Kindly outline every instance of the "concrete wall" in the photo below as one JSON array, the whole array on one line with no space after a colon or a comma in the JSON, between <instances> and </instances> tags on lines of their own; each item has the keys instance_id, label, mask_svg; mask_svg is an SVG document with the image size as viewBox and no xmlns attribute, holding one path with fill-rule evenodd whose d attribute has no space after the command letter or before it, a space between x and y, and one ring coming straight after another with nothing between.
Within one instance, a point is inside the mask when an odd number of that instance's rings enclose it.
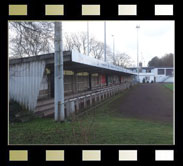
<instances>
[{"instance_id":1,"label":"concrete wall","mask_svg":"<svg viewBox=\"0 0 183 166\"><path fill-rule=\"evenodd\" d=\"M167 69L173 69L171 68L155 68L155 70L154 68L152 72L154 73L154 74L156 78L156 82L166 82L166 80L169 82L174 82L174 77L172 76L167 76L166 73ZM158 69L163 69L164 70L164 74L158 74ZM173 78L170 78L171 77Z\"/></svg>"},{"instance_id":2,"label":"concrete wall","mask_svg":"<svg viewBox=\"0 0 183 166\"><path fill-rule=\"evenodd\" d=\"M145 83L150 82L148 83L154 82L154 75L153 75L150 73L142 73L139 75L139 79L140 83L143 83L143 79L145 79Z\"/></svg>"},{"instance_id":3,"label":"concrete wall","mask_svg":"<svg viewBox=\"0 0 183 166\"><path fill-rule=\"evenodd\" d=\"M64 91L65 95L72 93L73 91L72 82L73 84L73 75L64 75Z\"/></svg>"},{"instance_id":4,"label":"concrete wall","mask_svg":"<svg viewBox=\"0 0 183 166\"><path fill-rule=\"evenodd\" d=\"M87 75L77 75L77 83L76 81L77 87L77 92L81 92L85 90L88 90L89 86L89 76Z\"/></svg>"},{"instance_id":5,"label":"concrete wall","mask_svg":"<svg viewBox=\"0 0 183 166\"><path fill-rule=\"evenodd\" d=\"M169 83L173 83L174 81L174 77L168 77L168 78L164 80L164 82Z\"/></svg>"},{"instance_id":6,"label":"concrete wall","mask_svg":"<svg viewBox=\"0 0 183 166\"><path fill-rule=\"evenodd\" d=\"M75 73L71 71L65 71L64 78L64 88L65 96L66 96L78 93L85 91L90 90L89 83L89 73L84 72L82 73ZM129 76L110 75L108 77L108 85L118 84L127 82L132 81L133 77ZM106 86L106 79L104 84L103 82L102 84L102 76L106 76L101 74L95 73L96 74L91 74L91 88L94 89L104 87ZM45 97L45 93L47 93L47 97L50 97L48 93L51 91L47 89L49 88L48 83L49 80L46 75L46 71L41 82L41 90L39 94L40 94L38 98Z\"/></svg>"},{"instance_id":7,"label":"concrete wall","mask_svg":"<svg viewBox=\"0 0 183 166\"><path fill-rule=\"evenodd\" d=\"M93 88L101 86L100 85L100 81L101 83L99 74L92 74L91 80L92 86Z\"/></svg>"},{"instance_id":8,"label":"concrete wall","mask_svg":"<svg viewBox=\"0 0 183 166\"><path fill-rule=\"evenodd\" d=\"M77 93L88 90L89 88L89 77L88 73L80 73L74 74L73 72L65 71L64 78L64 92L66 96L69 95L76 93ZM50 97L49 82L48 75L47 77L46 72L44 72L44 74L43 78L41 82L41 85L39 95L39 99L47 97L48 98ZM99 87L99 79L100 79L98 74L93 74L91 80L92 86L93 88L98 87Z\"/></svg>"},{"instance_id":9,"label":"concrete wall","mask_svg":"<svg viewBox=\"0 0 183 166\"><path fill-rule=\"evenodd\" d=\"M141 74L140 72L139 74L139 78L141 83L143 82L143 78L149 77L148 78L150 82L153 81L153 83L155 78L156 82L172 82L173 84L174 80L174 76L172 75L170 75L166 72L169 70L175 70L172 68L155 68L151 70L151 73L147 73L142 70ZM158 74L158 69L160 69L164 71L163 74Z\"/></svg>"}]
</instances>

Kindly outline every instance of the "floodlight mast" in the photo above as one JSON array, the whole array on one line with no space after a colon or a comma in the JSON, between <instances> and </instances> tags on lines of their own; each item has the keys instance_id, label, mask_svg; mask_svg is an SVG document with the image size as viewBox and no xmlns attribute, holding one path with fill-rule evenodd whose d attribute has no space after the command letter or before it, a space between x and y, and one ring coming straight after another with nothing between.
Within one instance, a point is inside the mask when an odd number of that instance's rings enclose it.
<instances>
[{"instance_id":1,"label":"floodlight mast","mask_svg":"<svg viewBox=\"0 0 183 166\"><path fill-rule=\"evenodd\" d=\"M54 80L55 84L54 93L54 102L55 106L54 119L57 121L63 121L65 120L64 103L64 78L63 61L63 49L62 32L62 22L58 21L60 22L55 22L55 28L54 26L55 31L54 42L55 49L54 64Z\"/></svg>"},{"instance_id":2,"label":"floodlight mast","mask_svg":"<svg viewBox=\"0 0 183 166\"><path fill-rule=\"evenodd\" d=\"M87 20L87 54L89 57L89 49L90 45L89 40L89 22Z\"/></svg>"},{"instance_id":3,"label":"floodlight mast","mask_svg":"<svg viewBox=\"0 0 183 166\"><path fill-rule=\"evenodd\" d=\"M113 59L115 60L115 37L116 36L112 35L113 41ZM116 63L117 62L115 62L115 63Z\"/></svg>"},{"instance_id":4,"label":"floodlight mast","mask_svg":"<svg viewBox=\"0 0 183 166\"><path fill-rule=\"evenodd\" d=\"M137 80L139 83L139 36L138 32L139 34L140 25L138 25L136 26L137 32L137 66L138 80Z\"/></svg>"},{"instance_id":5,"label":"floodlight mast","mask_svg":"<svg viewBox=\"0 0 183 166\"><path fill-rule=\"evenodd\" d=\"M107 58L106 60L106 21L104 21L104 60L106 63Z\"/></svg>"}]
</instances>

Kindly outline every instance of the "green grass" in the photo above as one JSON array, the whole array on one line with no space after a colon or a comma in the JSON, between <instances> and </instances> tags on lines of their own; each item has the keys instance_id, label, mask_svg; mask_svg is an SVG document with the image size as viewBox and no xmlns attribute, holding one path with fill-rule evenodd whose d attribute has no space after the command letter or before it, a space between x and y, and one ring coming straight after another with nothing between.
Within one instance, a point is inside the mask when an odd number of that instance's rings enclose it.
<instances>
[{"instance_id":1,"label":"green grass","mask_svg":"<svg viewBox=\"0 0 183 166\"><path fill-rule=\"evenodd\" d=\"M164 86L173 91L173 83L166 83L168 84L164 84Z\"/></svg>"},{"instance_id":2,"label":"green grass","mask_svg":"<svg viewBox=\"0 0 183 166\"><path fill-rule=\"evenodd\" d=\"M52 119L46 118L43 119L37 118L32 121L23 123L11 123L9 126L9 143L12 144L173 144L173 130L172 125L155 122L141 120L130 118L126 118L119 114L117 110L115 109L120 102L119 101L127 91L123 92L125 93L113 97L104 104L95 109L89 111L83 115L78 117L73 117L72 121L67 121L63 123L56 122Z\"/></svg>"}]
</instances>

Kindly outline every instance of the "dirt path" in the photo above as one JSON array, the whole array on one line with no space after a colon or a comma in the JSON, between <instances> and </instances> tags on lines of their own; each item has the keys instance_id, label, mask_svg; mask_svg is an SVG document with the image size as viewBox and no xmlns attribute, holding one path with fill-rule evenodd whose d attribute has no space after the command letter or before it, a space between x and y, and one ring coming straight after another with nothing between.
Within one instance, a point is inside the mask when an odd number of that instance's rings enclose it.
<instances>
[{"instance_id":1,"label":"dirt path","mask_svg":"<svg viewBox=\"0 0 183 166\"><path fill-rule=\"evenodd\" d=\"M118 102L120 102L119 107L119 113L124 116L129 117L148 120L164 122L172 123L173 121L173 92L168 89L161 84L141 84L129 90L129 92L124 95Z\"/></svg>"}]
</instances>

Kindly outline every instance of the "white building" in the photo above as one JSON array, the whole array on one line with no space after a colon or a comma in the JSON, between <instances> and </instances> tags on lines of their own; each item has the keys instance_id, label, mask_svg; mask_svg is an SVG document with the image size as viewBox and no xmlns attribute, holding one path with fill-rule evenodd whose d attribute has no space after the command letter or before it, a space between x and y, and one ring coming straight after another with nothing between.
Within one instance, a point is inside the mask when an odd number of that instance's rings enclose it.
<instances>
[{"instance_id":1,"label":"white building","mask_svg":"<svg viewBox=\"0 0 183 166\"><path fill-rule=\"evenodd\" d=\"M140 83L145 83L162 82L168 82L173 83L174 81L174 68L172 67L161 67L157 68L151 67L140 67L139 70L139 75L137 77L137 81L138 79ZM128 68L134 72L137 72L137 68Z\"/></svg>"}]
</instances>

